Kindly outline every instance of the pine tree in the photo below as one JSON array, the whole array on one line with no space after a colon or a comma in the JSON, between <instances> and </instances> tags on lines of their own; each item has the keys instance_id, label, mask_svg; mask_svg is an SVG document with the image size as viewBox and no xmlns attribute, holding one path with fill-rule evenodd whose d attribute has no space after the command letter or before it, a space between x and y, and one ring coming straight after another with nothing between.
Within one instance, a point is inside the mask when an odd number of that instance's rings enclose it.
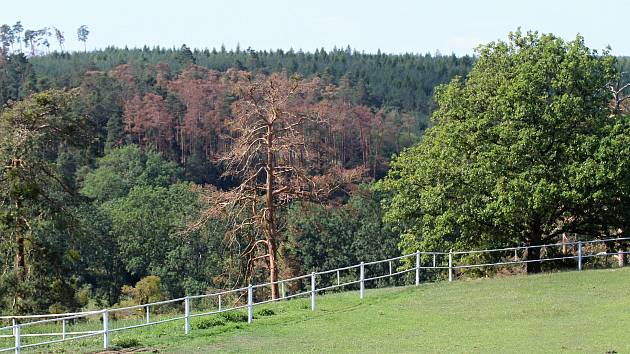
<instances>
[{"instance_id":1,"label":"pine tree","mask_svg":"<svg viewBox=\"0 0 630 354\"><path fill-rule=\"evenodd\" d=\"M106 130L107 128L107 137L105 145L105 151L109 151L114 148L121 146L123 143L124 137L124 133L122 116L116 114L111 116L107 123Z\"/></svg>"}]
</instances>

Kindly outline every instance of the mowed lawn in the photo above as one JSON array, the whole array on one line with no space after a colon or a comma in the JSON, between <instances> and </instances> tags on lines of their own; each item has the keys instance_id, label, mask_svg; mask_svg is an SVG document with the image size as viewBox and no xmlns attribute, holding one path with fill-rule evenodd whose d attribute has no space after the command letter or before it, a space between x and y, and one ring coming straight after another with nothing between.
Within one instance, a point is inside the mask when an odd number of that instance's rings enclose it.
<instances>
[{"instance_id":1,"label":"mowed lawn","mask_svg":"<svg viewBox=\"0 0 630 354\"><path fill-rule=\"evenodd\" d=\"M274 311L276 315L256 318L253 324L235 323L204 329L195 328L201 319L195 319L191 336L182 335L181 323L137 330L114 335L112 343L127 338L137 339L148 351L157 350L161 353L247 352L312 353L346 352L355 353L409 353L413 352L472 353L565 353L630 353L630 269L573 272L437 283L366 291L365 299L361 302L357 291L317 297L317 312L310 312L310 299L288 301L267 307ZM69 347L64 352L84 351L89 348ZM47 349L57 352L61 347L54 346Z\"/></svg>"}]
</instances>

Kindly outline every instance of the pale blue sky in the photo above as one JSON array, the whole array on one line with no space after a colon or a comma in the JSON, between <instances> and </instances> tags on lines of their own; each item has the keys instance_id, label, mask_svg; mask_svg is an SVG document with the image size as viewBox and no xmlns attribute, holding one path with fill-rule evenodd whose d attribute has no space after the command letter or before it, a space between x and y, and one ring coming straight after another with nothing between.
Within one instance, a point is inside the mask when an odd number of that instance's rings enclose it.
<instances>
[{"instance_id":1,"label":"pale blue sky","mask_svg":"<svg viewBox=\"0 0 630 354\"><path fill-rule=\"evenodd\" d=\"M88 41L88 48L102 48L108 45L138 47L145 45L179 46L183 43L196 48L219 48L223 42L229 50L238 44L244 49L250 46L255 49L290 48L312 51L322 47L329 49L348 45L361 51L397 53L406 52L422 53L439 51L444 54L471 54L478 44L506 37L508 32L518 27L552 33L572 40L578 32L584 36L589 47L597 49L610 45L615 55L630 55L630 42L627 25L630 12L630 1L616 0L601 1L589 0L532 0L528 1L468 0L413 1L397 0L372 1L314 0L307 1L289 0L226 0L222 1L162 0L145 1L123 0L94 1L56 0L2 0L0 7L0 23L12 24L20 19L26 28L37 29L46 26L56 26L66 33L68 49L83 49L76 38L76 29L82 24L87 24L91 32ZM58 47L53 40L52 48Z\"/></svg>"}]
</instances>

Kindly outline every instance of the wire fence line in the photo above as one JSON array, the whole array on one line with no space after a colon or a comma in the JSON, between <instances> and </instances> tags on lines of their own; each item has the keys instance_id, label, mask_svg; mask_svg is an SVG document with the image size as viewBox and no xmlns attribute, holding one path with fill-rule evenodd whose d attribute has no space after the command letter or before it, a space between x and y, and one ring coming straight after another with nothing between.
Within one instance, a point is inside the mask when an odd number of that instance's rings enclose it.
<instances>
[{"instance_id":1,"label":"wire fence line","mask_svg":"<svg viewBox=\"0 0 630 354\"><path fill-rule=\"evenodd\" d=\"M436 272L447 271L449 281L453 281L458 274L477 268L518 265L522 264L574 260L578 271L582 271L585 262L595 257L617 256L621 267L626 254L630 238L615 238L602 240L567 242L543 245L514 247L482 250L438 252L425 252L419 251L406 255L317 272L296 277L213 293L190 296L145 304L94 311L44 315L12 316L0 316L0 321L11 321L11 325L0 328L0 340L11 341L11 347L0 347L0 352L14 352L18 354L23 349L101 336L104 349L109 348L111 333L176 321L183 321L185 335L191 332L191 318L238 310L247 309L247 323L253 322L254 306L299 297L311 297L311 310L316 311L316 293L358 285L359 297L364 299L366 283L414 272L413 283L419 286L422 273L432 269ZM167 306L180 313L168 318L152 317L158 306ZM89 324L90 320L99 327L91 330L69 331L69 324L83 321ZM276 299L269 298L267 289L276 284L280 287L280 297ZM135 314L141 316L141 323L128 323L116 317L125 318ZM539 259L528 259L528 250L539 248ZM206 301L195 310L193 301ZM41 341L32 341L38 337L47 337L52 339ZM470 263L476 260L481 262Z\"/></svg>"}]
</instances>

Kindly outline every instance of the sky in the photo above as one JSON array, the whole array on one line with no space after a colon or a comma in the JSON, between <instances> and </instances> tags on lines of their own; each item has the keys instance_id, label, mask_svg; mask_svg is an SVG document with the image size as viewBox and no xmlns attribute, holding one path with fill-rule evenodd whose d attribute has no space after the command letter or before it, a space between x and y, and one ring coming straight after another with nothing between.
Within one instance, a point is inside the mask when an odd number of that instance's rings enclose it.
<instances>
[{"instance_id":1,"label":"sky","mask_svg":"<svg viewBox=\"0 0 630 354\"><path fill-rule=\"evenodd\" d=\"M110 45L134 47L151 46L179 47L184 43L193 48L219 48L223 43L229 50L239 44L242 49L290 49L312 51L318 48L349 47L374 54L377 50L387 53L412 53L473 54L477 45L500 39L506 39L509 32L518 28L554 34L571 41L579 33L584 37L588 47L601 50L610 44L614 55L630 55L630 42L626 33L627 16L630 12L630 1L558 0L434 0L430 1L392 0L371 1L337 0L225 0L221 1L163 0L110 0L106 1L72 0L0 0L0 24L12 24L20 20L27 30L53 26L62 30L67 38L66 50L83 50L83 45L77 39L76 30L81 25L87 25L90 31L87 43L88 50L102 48ZM57 48L57 44L53 39L51 48Z\"/></svg>"}]
</instances>

